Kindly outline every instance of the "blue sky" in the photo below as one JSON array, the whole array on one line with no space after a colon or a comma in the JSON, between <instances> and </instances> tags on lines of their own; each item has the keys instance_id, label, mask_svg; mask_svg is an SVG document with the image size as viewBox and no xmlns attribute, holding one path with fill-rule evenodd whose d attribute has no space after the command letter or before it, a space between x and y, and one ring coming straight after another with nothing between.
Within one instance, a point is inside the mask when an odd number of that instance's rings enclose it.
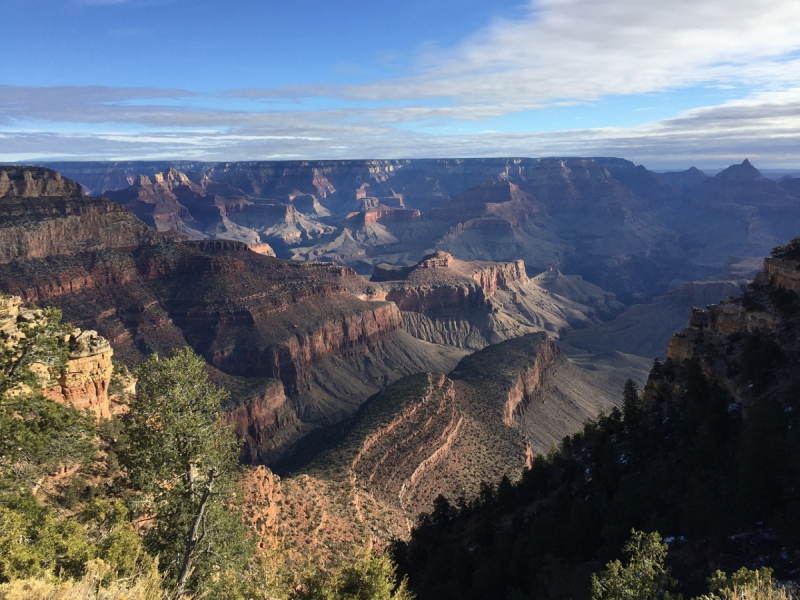
<instances>
[{"instance_id":1,"label":"blue sky","mask_svg":"<svg viewBox=\"0 0 800 600\"><path fill-rule=\"evenodd\" d=\"M7 0L0 49L0 160L83 159L183 159L225 160L485 156L618 155L658 168L717 167L748 158L762 167L800 168L800 3L795 0L505 0L407 0L403 3L248 0Z\"/></svg>"}]
</instances>

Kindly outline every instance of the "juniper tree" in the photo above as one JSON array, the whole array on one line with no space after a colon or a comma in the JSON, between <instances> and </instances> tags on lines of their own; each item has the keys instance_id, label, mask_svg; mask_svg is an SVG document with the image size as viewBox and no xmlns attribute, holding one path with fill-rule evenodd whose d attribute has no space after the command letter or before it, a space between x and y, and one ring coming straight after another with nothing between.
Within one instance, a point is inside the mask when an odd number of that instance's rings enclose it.
<instances>
[{"instance_id":1,"label":"juniper tree","mask_svg":"<svg viewBox=\"0 0 800 600\"><path fill-rule=\"evenodd\" d=\"M240 513L233 507L237 490L235 479L239 446L231 424L224 422L220 405L228 393L208 381L203 360L189 348L173 351L166 359L154 354L136 370L137 396L124 419L129 446L122 458L132 485L142 491L143 513L152 515L153 523L145 537L145 545L152 555L159 555L161 563L174 587L174 598L182 598L186 593L209 587L213 573L236 567L249 556L245 528Z\"/></svg>"}]
</instances>

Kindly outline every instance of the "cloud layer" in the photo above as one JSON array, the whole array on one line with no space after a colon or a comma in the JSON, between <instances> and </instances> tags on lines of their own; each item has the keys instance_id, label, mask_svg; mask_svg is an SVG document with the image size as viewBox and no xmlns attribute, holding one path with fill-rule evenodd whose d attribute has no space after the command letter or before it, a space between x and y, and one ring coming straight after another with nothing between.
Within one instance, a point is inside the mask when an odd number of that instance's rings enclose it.
<instances>
[{"instance_id":1,"label":"cloud layer","mask_svg":"<svg viewBox=\"0 0 800 600\"><path fill-rule=\"evenodd\" d=\"M47 158L158 158L236 159L607 154L623 155L658 167L684 164L719 165L746 155L770 166L800 166L800 3L793 0L657 0L543 0L531 3L524 17L515 21L498 19L453 48L421 51L410 74L402 78L374 81L361 85L313 85L260 89L222 90L212 95L177 89L82 87L34 88L0 86L0 160ZM699 86L732 86L747 90L736 100L677 113L671 118L629 127L599 127L542 132L533 127L508 133L449 133L459 123L479 123L513 114L555 106L599 104L612 97L652 94ZM283 98L298 102L295 110L274 110L270 104ZM304 108L312 98L331 100L332 109Z\"/></svg>"}]
</instances>

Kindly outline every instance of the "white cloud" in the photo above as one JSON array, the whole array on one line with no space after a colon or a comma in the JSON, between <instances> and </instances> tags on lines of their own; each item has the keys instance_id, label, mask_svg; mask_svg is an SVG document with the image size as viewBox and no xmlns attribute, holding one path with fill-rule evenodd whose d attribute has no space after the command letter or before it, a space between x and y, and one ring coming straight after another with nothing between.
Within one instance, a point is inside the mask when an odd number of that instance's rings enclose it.
<instances>
[{"instance_id":1,"label":"white cloud","mask_svg":"<svg viewBox=\"0 0 800 600\"><path fill-rule=\"evenodd\" d=\"M450 49L424 50L410 76L353 86L308 86L224 91L212 98L186 91L150 88L65 87L35 88L0 86L0 126L6 134L3 156L28 156L38 150L44 155L152 157L240 159L287 157L358 157L616 154L656 164L720 164L721 159L760 156L773 165L797 166L800 156L796 143L800 129L800 2L792 0L543 0L532 3L522 19L497 19L482 30ZM430 135L419 123L456 124L460 121L484 121L518 111L591 102L610 96L660 92L698 85L759 90L742 99L684 112L672 118L629 128L575 129L569 131ZM298 110L242 109L260 97L301 99L314 96L336 97L347 107L333 110ZM75 135L75 128L92 131L111 122L117 130ZM240 108L228 110L216 109L222 96ZM118 3L126 0L81 0L92 3Z\"/></svg>"},{"instance_id":2,"label":"white cloud","mask_svg":"<svg viewBox=\"0 0 800 600\"><path fill-rule=\"evenodd\" d=\"M357 86L299 86L266 90L243 90L235 93L247 97L323 95L376 101L448 98L455 105L472 109L476 105L489 105L503 112L533 108L563 100L582 101L618 94L638 94L711 82L779 86L800 80L800 59L785 60L800 49L800 2L792 0L543 0L531 3L527 16L520 21L500 19L449 51L424 54L419 60L415 76Z\"/></svg>"}]
</instances>

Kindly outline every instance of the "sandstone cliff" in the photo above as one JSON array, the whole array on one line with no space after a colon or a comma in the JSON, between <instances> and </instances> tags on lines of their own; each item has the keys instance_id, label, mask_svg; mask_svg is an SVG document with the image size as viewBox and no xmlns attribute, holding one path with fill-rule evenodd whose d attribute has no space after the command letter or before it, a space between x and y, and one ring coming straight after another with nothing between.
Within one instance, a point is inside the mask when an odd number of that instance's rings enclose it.
<instances>
[{"instance_id":1,"label":"sandstone cliff","mask_svg":"<svg viewBox=\"0 0 800 600\"><path fill-rule=\"evenodd\" d=\"M59 373L50 373L46 365L39 365L38 371L41 375L44 394L54 400L71 405L78 409L89 409L99 418L111 418L111 410L108 389L112 377L113 367L111 359L113 351L109 343L94 331L83 331L75 329L60 342L66 345L68 353L68 361L63 371ZM19 324L44 318L40 310L26 308L20 297L5 297L0 294L0 341L13 348L21 333L19 329Z\"/></svg>"},{"instance_id":2,"label":"sandstone cliff","mask_svg":"<svg viewBox=\"0 0 800 600\"><path fill-rule=\"evenodd\" d=\"M414 338L402 330L402 317L394 303L361 300L367 283L352 270L329 264L306 264L282 261L251 251L245 244L233 241L179 241L158 236L121 207L106 200L79 196L46 198L54 207L68 207L68 213L41 210L41 202L17 202L4 216L5 230L23 233L32 228L42 236L43 244L0 266L0 290L22 297L25 301L56 306L64 311L65 319L85 329L96 330L111 342L120 358L132 367L153 351L164 353L175 347L189 345L206 358L213 373L236 379L235 418L249 445L246 451L251 460L270 460L313 427L337 421L356 410L362 401L399 377L432 367L447 371L464 355L461 350L436 346ZM269 378L281 381L287 400L283 409L273 406L276 396L261 384ZM77 375L69 380L89 396L93 386L99 403L104 393L97 379L78 381ZM106 210L142 234L143 244L102 216ZM103 371L91 355L76 356L89 371ZM88 246L84 243L97 226L107 235ZM73 224L76 235L60 237L65 221ZM0 198L0 206L10 206L15 198ZM171 179L184 186L184 178L173 172ZM171 177L155 178L158 185L167 184Z\"/></svg>"},{"instance_id":3,"label":"sandstone cliff","mask_svg":"<svg viewBox=\"0 0 800 600\"><path fill-rule=\"evenodd\" d=\"M686 360L697 360L705 374L729 393L737 403L747 408L759 397L768 393L778 397L794 386L800 385L800 375L793 366L800 357L800 352L794 332L798 326L800 281L799 261L780 256L765 259L765 268L739 298L730 297L718 304L710 305L705 310L692 308L688 328L673 336L667 350L667 359L679 364ZM651 396L657 396L660 388L668 383L652 377L648 387ZM781 378L775 377L773 373L781 373Z\"/></svg>"},{"instance_id":4,"label":"sandstone cliff","mask_svg":"<svg viewBox=\"0 0 800 600\"><path fill-rule=\"evenodd\" d=\"M680 173L658 174L620 158L504 158L488 159L245 162L233 163L71 163L58 165L97 192L113 180L129 185L140 175L151 177L170 168L185 172L192 183L203 186L207 193L228 197L232 191L247 199L270 198L281 204L293 205L318 225L322 214L313 204L320 201L331 214L324 225L337 225L336 231L312 233L307 225L297 226L301 236L275 243L278 255L333 261L369 275L373 264L413 265L434 249L444 250L463 260L513 261L522 258L534 272L553 266L611 290L628 303L648 302L656 285L672 281L751 277L757 268L752 264L772 247L795 234L791 226L798 214L797 195L781 184L764 178L749 162L710 178L695 169ZM363 227L347 220L348 213L369 211L380 206L420 210L420 220L394 222L389 215ZM220 227L203 234L246 240L249 226L235 220L232 211L227 224L217 216Z\"/></svg>"}]
</instances>

